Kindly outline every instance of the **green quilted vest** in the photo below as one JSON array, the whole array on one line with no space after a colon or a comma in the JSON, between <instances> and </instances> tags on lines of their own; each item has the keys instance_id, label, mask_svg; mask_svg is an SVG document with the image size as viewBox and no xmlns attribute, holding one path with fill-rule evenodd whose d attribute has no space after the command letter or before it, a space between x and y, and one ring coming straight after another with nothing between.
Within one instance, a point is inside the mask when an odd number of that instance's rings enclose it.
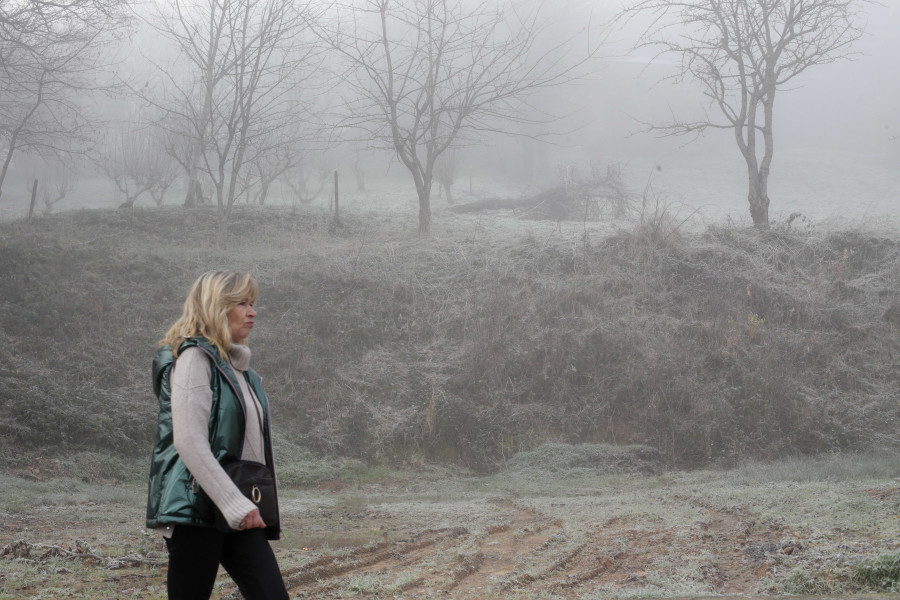
<instances>
[{"instance_id":1,"label":"green quilted vest","mask_svg":"<svg viewBox=\"0 0 900 600\"><path fill-rule=\"evenodd\" d=\"M215 523L214 505L195 481L174 448L172 424L170 375L175 362L170 346L162 346L154 359L152 367L154 392L159 402L158 424L150 471L146 525L151 528L177 524L212 527ZM210 342L203 337L186 338L178 353L196 345L209 356L213 364L211 376L212 402L208 431L211 450L217 461L240 459L243 445L245 424L241 391L237 379L238 375ZM267 455L271 457L271 444L268 401L263 391L260 377L251 368L246 373L248 383L261 403L264 416L264 439ZM266 532L269 539L277 539L279 530L271 526Z\"/></svg>"}]
</instances>

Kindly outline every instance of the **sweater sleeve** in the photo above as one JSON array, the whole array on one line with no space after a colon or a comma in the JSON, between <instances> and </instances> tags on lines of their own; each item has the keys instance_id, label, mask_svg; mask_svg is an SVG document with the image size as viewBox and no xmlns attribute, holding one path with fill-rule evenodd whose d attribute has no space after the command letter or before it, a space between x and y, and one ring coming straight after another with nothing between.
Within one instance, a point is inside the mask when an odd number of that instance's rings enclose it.
<instances>
[{"instance_id":1,"label":"sweater sleeve","mask_svg":"<svg viewBox=\"0 0 900 600\"><path fill-rule=\"evenodd\" d=\"M231 527L237 529L244 517L256 508L250 500L242 495L214 457L209 442L208 426L212 403L212 391L210 387L211 362L200 348L188 348L178 356L171 378L171 398L174 446L182 460L199 485L224 515Z\"/></svg>"}]
</instances>

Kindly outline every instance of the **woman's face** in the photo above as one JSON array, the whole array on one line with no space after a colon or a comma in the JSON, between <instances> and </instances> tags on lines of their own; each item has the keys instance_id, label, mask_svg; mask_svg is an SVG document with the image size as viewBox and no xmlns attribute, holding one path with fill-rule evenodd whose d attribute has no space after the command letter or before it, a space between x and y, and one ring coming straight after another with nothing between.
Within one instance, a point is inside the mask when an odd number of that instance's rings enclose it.
<instances>
[{"instance_id":1,"label":"woman's face","mask_svg":"<svg viewBox=\"0 0 900 600\"><path fill-rule=\"evenodd\" d=\"M253 307L253 304L248 301L244 301L227 312L228 323L232 336L232 342L242 344L247 339L254 325L255 319L257 314Z\"/></svg>"}]
</instances>

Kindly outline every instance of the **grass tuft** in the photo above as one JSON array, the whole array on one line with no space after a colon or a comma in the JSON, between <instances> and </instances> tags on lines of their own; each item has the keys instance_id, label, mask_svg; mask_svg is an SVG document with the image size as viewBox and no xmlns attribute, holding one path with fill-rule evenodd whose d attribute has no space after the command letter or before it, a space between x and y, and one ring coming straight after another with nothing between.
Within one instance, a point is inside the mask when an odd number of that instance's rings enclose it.
<instances>
[{"instance_id":1,"label":"grass tuft","mask_svg":"<svg viewBox=\"0 0 900 600\"><path fill-rule=\"evenodd\" d=\"M900 553L883 554L876 558L862 561L855 566L853 579L869 591L878 592L900 592Z\"/></svg>"}]
</instances>

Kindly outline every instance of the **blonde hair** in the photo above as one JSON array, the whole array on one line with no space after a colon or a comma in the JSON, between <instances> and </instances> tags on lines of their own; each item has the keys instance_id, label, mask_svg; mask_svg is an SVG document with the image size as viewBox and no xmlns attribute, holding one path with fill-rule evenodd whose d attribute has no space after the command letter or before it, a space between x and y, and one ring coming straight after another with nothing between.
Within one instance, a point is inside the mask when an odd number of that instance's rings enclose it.
<instances>
[{"instance_id":1,"label":"blonde hair","mask_svg":"<svg viewBox=\"0 0 900 600\"><path fill-rule=\"evenodd\" d=\"M181 317L173 324L160 342L160 345L169 345L176 357L183 341L189 337L204 337L218 349L222 356L226 357L232 343L232 337L227 315L230 310L243 302L255 303L259 295L258 284L248 273L229 271L209 271L198 278L191 287L184 305Z\"/></svg>"}]
</instances>

